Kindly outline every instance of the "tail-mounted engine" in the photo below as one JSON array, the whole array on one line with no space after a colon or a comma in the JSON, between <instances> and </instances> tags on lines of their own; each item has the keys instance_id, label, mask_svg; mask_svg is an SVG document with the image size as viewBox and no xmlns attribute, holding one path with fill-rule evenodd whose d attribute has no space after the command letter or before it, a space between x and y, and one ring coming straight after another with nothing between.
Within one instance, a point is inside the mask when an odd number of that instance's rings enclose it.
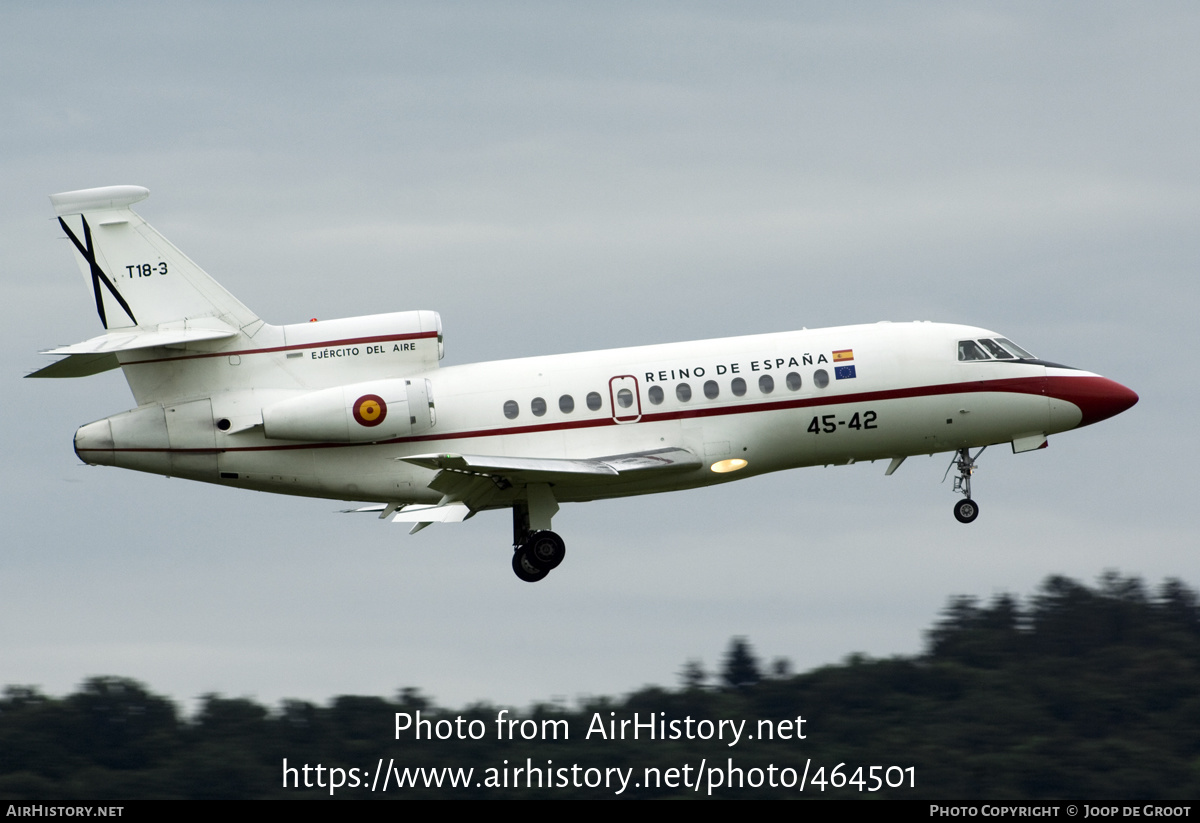
<instances>
[{"instance_id":1,"label":"tail-mounted engine","mask_svg":"<svg viewBox=\"0 0 1200 823\"><path fill-rule=\"evenodd\" d=\"M262 410L263 433L268 439L314 442L371 442L418 434L430 430L437 422L430 380L420 377L370 381L316 391L273 404Z\"/></svg>"}]
</instances>

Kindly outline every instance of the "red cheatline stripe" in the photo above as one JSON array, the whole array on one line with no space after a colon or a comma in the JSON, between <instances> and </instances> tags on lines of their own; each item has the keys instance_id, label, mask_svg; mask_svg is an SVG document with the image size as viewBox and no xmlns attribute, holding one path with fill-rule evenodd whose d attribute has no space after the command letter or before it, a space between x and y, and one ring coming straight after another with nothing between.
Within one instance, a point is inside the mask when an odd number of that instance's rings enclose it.
<instances>
[{"instance_id":1,"label":"red cheatline stripe","mask_svg":"<svg viewBox=\"0 0 1200 823\"><path fill-rule=\"evenodd\" d=\"M157 358L123 362L122 366L178 361L202 358L236 356L297 350L318 349L351 345L362 345L371 343L433 338L437 336L437 331L355 338L255 349L212 352L174 357Z\"/></svg>"},{"instance_id":2,"label":"red cheatline stripe","mask_svg":"<svg viewBox=\"0 0 1200 823\"><path fill-rule=\"evenodd\" d=\"M998 392L1045 396L1045 384L1059 381L1102 380L1106 378L1075 377L1053 378L1030 377L946 384L840 395L833 395L720 407L697 407L658 413L644 413L638 423L618 424L610 417L452 432L443 432L356 443L313 443L194 449L159 449L141 448L106 450L102 449L85 449L80 451L158 452L194 453L277 451L303 449L359 447L377 445L388 445L568 430L615 425L641 425L645 423L815 407L826 407L859 403L965 393Z\"/></svg>"}]
</instances>

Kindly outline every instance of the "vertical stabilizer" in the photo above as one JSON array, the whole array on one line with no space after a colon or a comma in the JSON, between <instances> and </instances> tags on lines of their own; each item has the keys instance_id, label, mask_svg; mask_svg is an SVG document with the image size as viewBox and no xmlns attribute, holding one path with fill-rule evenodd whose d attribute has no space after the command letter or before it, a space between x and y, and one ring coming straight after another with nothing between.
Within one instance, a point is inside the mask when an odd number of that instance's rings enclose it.
<instances>
[{"instance_id":1,"label":"vertical stabilizer","mask_svg":"<svg viewBox=\"0 0 1200 823\"><path fill-rule=\"evenodd\" d=\"M410 311L282 325L266 324L130 209L150 194L144 187L116 186L51 195L58 222L69 240L93 298L104 332L84 341L44 352L63 358L26 376L41 378L79 377L121 368L139 406L210 402L226 426L219 431L233 433L262 423L262 409L302 395L344 385L383 381L425 387L424 373L437 368L442 352L442 326L436 312ZM428 411L426 429L433 425L433 401L427 389L409 399L403 387L395 399L424 411L402 416L415 427ZM211 448L211 442L202 439L185 448Z\"/></svg>"},{"instance_id":2,"label":"vertical stabilizer","mask_svg":"<svg viewBox=\"0 0 1200 823\"><path fill-rule=\"evenodd\" d=\"M174 328L222 327L253 333L249 328L260 321L258 317L147 223L129 207L149 196L149 190L136 186L112 186L50 195L59 223L73 245L79 265L93 293L97 312L106 331L158 331Z\"/></svg>"}]
</instances>

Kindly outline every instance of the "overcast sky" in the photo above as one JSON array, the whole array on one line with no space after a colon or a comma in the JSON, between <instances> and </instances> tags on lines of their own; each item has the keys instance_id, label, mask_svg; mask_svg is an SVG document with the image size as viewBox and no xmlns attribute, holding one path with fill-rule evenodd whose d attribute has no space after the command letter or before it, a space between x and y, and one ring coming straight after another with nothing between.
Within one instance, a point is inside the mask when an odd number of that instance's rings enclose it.
<instances>
[{"instance_id":1,"label":"overcast sky","mask_svg":"<svg viewBox=\"0 0 1200 823\"><path fill-rule=\"evenodd\" d=\"M1200 8L1193 3L602 3L194 3L79 3L5 4L0 11L0 239L3 256L4 544L0 552L0 684L33 684L60 695L97 673L130 676L185 702L209 691L267 701L420 688L446 706L484 699L517 705L673 683L687 658L716 667L731 635L747 635L762 658L789 657L801 671L860 651L877 656L913 653L951 594L1028 593L1050 573L1091 581L1106 569L1200 586L1195 315L1200 257ZM989 449L974 480L982 515L971 527L954 521L945 456L912 459L886 479L883 464L792 471L705 490L563 507L554 524L569 545L566 563L541 584L521 584L510 571L510 519L499 511L408 536L406 527L339 512L338 502L280 497L79 464L70 447L75 427L134 405L119 371L79 380L22 380L48 360L37 351L100 334L91 294L53 220L48 193L119 183L150 188L137 211L261 316L275 324L419 308L442 313L447 365L519 356L883 320L959 321L997 330L1044 358L1096 371L1134 388L1142 402L1120 417L1057 437L1038 453Z\"/></svg>"}]
</instances>

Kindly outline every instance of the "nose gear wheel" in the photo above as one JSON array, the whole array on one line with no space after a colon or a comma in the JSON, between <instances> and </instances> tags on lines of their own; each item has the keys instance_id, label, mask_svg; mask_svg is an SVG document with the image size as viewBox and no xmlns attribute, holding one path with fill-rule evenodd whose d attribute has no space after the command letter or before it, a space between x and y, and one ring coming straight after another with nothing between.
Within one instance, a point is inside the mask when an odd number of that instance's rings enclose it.
<instances>
[{"instance_id":1,"label":"nose gear wheel","mask_svg":"<svg viewBox=\"0 0 1200 823\"><path fill-rule=\"evenodd\" d=\"M954 516L961 523L971 523L976 519L979 513L979 506L971 497L971 478L976 468L976 461L988 447L984 446L972 457L968 448L958 449L951 461L943 478L943 483L952 468L957 468L957 473L953 482L953 492L964 495L965 499L957 502L954 507Z\"/></svg>"},{"instance_id":2,"label":"nose gear wheel","mask_svg":"<svg viewBox=\"0 0 1200 823\"><path fill-rule=\"evenodd\" d=\"M978 505L972 500L968 499L964 499L955 504L954 509L954 515L959 522L964 524L969 523L975 520L979 512Z\"/></svg>"}]
</instances>

